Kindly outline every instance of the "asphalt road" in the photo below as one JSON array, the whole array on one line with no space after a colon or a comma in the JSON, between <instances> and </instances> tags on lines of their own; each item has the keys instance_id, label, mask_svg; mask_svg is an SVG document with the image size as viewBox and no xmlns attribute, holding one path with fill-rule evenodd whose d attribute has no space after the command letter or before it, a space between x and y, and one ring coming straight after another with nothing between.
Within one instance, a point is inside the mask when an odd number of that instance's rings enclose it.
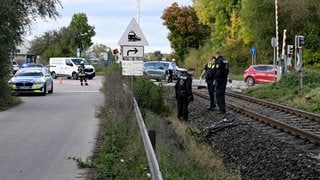
<instances>
[{"instance_id":1,"label":"asphalt road","mask_svg":"<svg viewBox=\"0 0 320 180\"><path fill-rule=\"evenodd\" d=\"M102 77L96 77L92 80L89 80L89 86L80 86L80 81L63 79L54 81L54 92L45 96L25 95L20 96L23 103L15 107L0 113L0 179L7 180L64 180L83 179L83 175L84 171L77 168L76 163L72 158L84 160L92 155L94 147L96 135L98 128L98 119L94 117L99 107L103 102L103 95L99 91L102 81Z\"/></svg>"}]
</instances>

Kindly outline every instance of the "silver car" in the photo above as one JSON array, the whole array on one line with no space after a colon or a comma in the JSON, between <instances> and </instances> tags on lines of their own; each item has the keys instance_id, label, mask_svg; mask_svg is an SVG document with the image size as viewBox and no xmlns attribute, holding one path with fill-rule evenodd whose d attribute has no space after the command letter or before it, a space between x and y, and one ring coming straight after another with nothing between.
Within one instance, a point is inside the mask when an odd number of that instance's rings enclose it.
<instances>
[{"instance_id":1,"label":"silver car","mask_svg":"<svg viewBox=\"0 0 320 180\"><path fill-rule=\"evenodd\" d=\"M166 80L166 69L164 64L159 61L147 61L149 62L144 62L144 64L143 71L144 75L150 79L154 79L158 81L165 80Z\"/></svg>"},{"instance_id":2,"label":"silver car","mask_svg":"<svg viewBox=\"0 0 320 180\"><path fill-rule=\"evenodd\" d=\"M39 93L42 95L46 95L46 93L53 93L53 80L49 71L48 68L42 67L44 68L36 67L32 67L28 68L22 68L18 70L15 74L8 82L8 84L12 93L12 94L29 93Z\"/></svg>"}]
</instances>

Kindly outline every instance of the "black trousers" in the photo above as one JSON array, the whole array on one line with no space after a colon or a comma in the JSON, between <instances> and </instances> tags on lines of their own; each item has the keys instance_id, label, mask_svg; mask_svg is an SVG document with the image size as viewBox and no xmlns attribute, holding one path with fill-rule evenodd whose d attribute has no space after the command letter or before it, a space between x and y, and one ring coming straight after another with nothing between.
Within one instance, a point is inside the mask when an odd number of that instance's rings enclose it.
<instances>
[{"instance_id":1,"label":"black trousers","mask_svg":"<svg viewBox=\"0 0 320 180\"><path fill-rule=\"evenodd\" d=\"M220 111L222 112L226 112L225 101L225 96L227 81L227 79L223 80L222 80L218 82L217 81L216 90L216 96L217 104L219 108Z\"/></svg>"},{"instance_id":2,"label":"black trousers","mask_svg":"<svg viewBox=\"0 0 320 180\"><path fill-rule=\"evenodd\" d=\"M188 108L189 102L187 98L185 97L181 97L177 99L177 103L178 115L177 113L178 118L182 118L181 117L186 121L188 120Z\"/></svg>"},{"instance_id":3,"label":"black trousers","mask_svg":"<svg viewBox=\"0 0 320 180\"><path fill-rule=\"evenodd\" d=\"M81 83L85 82L86 84L87 80L87 77L85 76L79 76L80 80Z\"/></svg>"},{"instance_id":4,"label":"black trousers","mask_svg":"<svg viewBox=\"0 0 320 180\"><path fill-rule=\"evenodd\" d=\"M169 69L168 72L168 82L172 82L173 80L173 70Z\"/></svg>"},{"instance_id":5,"label":"black trousers","mask_svg":"<svg viewBox=\"0 0 320 180\"><path fill-rule=\"evenodd\" d=\"M208 91L210 98L210 108L215 108L216 106L216 85L215 85L213 80L207 80L207 85Z\"/></svg>"}]
</instances>

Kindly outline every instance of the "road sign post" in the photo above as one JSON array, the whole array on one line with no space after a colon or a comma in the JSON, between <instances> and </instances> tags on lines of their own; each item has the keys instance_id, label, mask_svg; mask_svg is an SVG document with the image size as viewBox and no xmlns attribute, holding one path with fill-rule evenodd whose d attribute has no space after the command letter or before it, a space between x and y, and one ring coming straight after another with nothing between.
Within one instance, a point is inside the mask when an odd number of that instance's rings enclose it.
<instances>
[{"instance_id":1,"label":"road sign post","mask_svg":"<svg viewBox=\"0 0 320 180\"><path fill-rule=\"evenodd\" d=\"M296 64L295 64L297 69L299 73L299 96L302 96L303 94L303 77L302 58L302 49L305 44L305 41L304 36L298 35L299 36L295 36L295 47L296 51L295 56L296 60Z\"/></svg>"},{"instance_id":2,"label":"road sign post","mask_svg":"<svg viewBox=\"0 0 320 180\"><path fill-rule=\"evenodd\" d=\"M277 40L275 37L272 37L271 40L271 45L274 50L274 55L273 62L274 68L276 65L276 54ZM272 77L275 77L275 73L276 73L274 69L274 76ZM275 82L275 79L274 80Z\"/></svg>"},{"instance_id":3,"label":"road sign post","mask_svg":"<svg viewBox=\"0 0 320 180\"><path fill-rule=\"evenodd\" d=\"M136 61L140 58L144 58L144 46L148 45L148 42L145 37L137 22L133 17L132 19L125 31L121 37L118 43L118 45L120 45L123 59L124 58L131 58L131 61ZM142 75L143 68L143 64L142 67L140 63L144 61L138 61L137 64L134 62L129 63L128 60L123 60L122 63L123 68L122 69L122 74L124 75L128 75L135 76ZM132 71L134 67L138 73ZM135 66L131 68L127 67L130 66ZM132 70L127 70L130 69Z\"/></svg>"},{"instance_id":4,"label":"road sign post","mask_svg":"<svg viewBox=\"0 0 320 180\"><path fill-rule=\"evenodd\" d=\"M252 65L256 64L255 59L256 61L256 48L251 48L250 51L252 58Z\"/></svg>"}]
</instances>

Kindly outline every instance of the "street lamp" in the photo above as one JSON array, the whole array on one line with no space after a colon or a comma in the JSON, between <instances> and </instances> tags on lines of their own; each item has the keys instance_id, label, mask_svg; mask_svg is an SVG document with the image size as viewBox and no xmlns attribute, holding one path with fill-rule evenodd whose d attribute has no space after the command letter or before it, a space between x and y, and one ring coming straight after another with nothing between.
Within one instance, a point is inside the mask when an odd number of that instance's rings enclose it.
<instances>
[{"instance_id":1,"label":"street lamp","mask_svg":"<svg viewBox=\"0 0 320 180\"><path fill-rule=\"evenodd\" d=\"M83 34L79 34L77 35L78 41L77 55L78 59L81 55L83 51L84 47L82 37L87 35L87 33L81 33Z\"/></svg>"}]
</instances>

